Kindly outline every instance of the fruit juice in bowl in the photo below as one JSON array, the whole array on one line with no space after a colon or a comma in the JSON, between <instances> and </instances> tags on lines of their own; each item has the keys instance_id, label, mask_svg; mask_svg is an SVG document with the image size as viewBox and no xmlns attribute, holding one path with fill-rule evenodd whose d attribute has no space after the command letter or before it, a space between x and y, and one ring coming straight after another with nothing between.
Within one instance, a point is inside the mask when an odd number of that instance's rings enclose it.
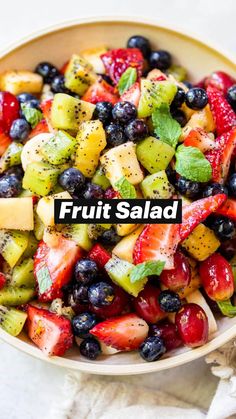
<instances>
[{"instance_id":1,"label":"fruit juice in bowl","mask_svg":"<svg viewBox=\"0 0 236 419\"><path fill-rule=\"evenodd\" d=\"M230 75L221 71L215 71L196 84L190 84L185 68L175 64L169 51L152 49L150 40L141 34L131 36L124 45L114 49L99 45L68 57L66 64L59 68L49 61L39 62L34 70L5 71L0 78L0 284L0 326L12 336L18 336L24 329L30 340L48 356L63 356L74 344L83 358L93 361L103 359L103 355L115 356L117 352L137 351L143 360L149 362L157 361L166 353L182 346L194 348L204 345L217 330L216 315L233 317L236 313L232 300L234 293L235 246L231 246L235 237L236 207L236 175L235 171L236 129L236 80ZM177 196L183 201L182 224L64 224L54 224L54 200L59 199L136 199L171 199Z\"/></svg>"}]
</instances>

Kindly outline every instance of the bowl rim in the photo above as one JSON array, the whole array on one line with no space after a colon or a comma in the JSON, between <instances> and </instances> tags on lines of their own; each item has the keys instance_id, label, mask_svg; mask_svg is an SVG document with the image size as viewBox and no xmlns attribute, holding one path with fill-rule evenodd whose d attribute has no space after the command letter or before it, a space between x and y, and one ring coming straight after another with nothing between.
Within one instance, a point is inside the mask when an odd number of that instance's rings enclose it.
<instances>
[{"instance_id":1,"label":"bowl rim","mask_svg":"<svg viewBox=\"0 0 236 419\"><path fill-rule=\"evenodd\" d=\"M236 336L236 323L203 346L167 358L161 359L157 362L152 363L114 364L95 363L88 361L82 361L59 357L47 357L37 348L28 343L10 335L0 328L0 339L14 347L36 358L47 362L51 364L70 369L77 370L93 374L112 375L134 375L160 371L166 369L184 364L199 358L218 348ZM160 29L192 42L209 51L209 50L231 66L236 68L236 56L212 44L187 30L183 30L171 24L158 20L154 20L135 17L128 17L118 16L116 17L104 16L79 19L69 20L49 26L41 30L35 32L17 41L12 43L0 51L0 61L12 55L19 49L30 44L30 43L43 38L51 34L64 31L77 26L85 26L97 24L103 25L108 24L119 24L138 25Z\"/></svg>"}]
</instances>

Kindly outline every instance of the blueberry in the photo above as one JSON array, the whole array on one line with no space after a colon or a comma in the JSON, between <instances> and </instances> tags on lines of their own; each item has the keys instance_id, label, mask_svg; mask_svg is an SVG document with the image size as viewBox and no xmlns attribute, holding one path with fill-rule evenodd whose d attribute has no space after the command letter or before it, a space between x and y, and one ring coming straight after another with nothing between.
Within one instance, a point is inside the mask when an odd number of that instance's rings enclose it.
<instances>
[{"instance_id":1,"label":"blueberry","mask_svg":"<svg viewBox=\"0 0 236 419\"><path fill-rule=\"evenodd\" d=\"M208 102L208 97L206 92L204 89L196 87L189 89L187 93L186 94L186 104L190 109L197 110L203 109L207 104Z\"/></svg>"},{"instance_id":2,"label":"blueberry","mask_svg":"<svg viewBox=\"0 0 236 419\"><path fill-rule=\"evenodd\" d=\"M205 197L209 197L218 194L224 194L228 195L228 191L227 187L218 183L213 183L211 184L206 186L204 190L203 191L202 195L205 199Z\"/></svg>"},{"instance_id":3,"label":"blueberry","mask_svg":"<svg viewBox=\"0 0 236 419\"><path fill-rule=\"evenodd\" d=\"M64 189L70 193L73 194L81 193L79 192L84 188L85 182L85 178L83 174L78 169L74 168L68 168L60 174L59 179L59 183L62 187Z\"/></svg>"},{"instance_id":4,"label":"blueberry","mask_svg":"<svg viewBox=\"0 0 236 419\"><path fill-rule=\"evenodd\" d=\"M160 71L164 71L166 70L171 66L172 62L172 58L170 53L166 51L162 50L157 50L159 51L152 51L149 58L149 63L151 68L156 68L162 70Z\"/></svg>"},{"instance_id":5,"label":"blueberry","mask_svg":"<svg viewBox=\"0 0 236 419\"><path fill-rule=\"evenodd\" d=\"M28 102L32 100L37 100L37 99L34 95L27 93L22 93L18 95L17 98L19 102L23 104L23 103Z\"/></svg>"},{"instance_id":6,"label":"blueberry","mask_svg":"<svg viewBox=\"0 0 236 419\"><path fill-rule=\"evenodd\" d=\"M75 304L86 304L89 302L88 297L88 287L87 285L83 285L75 284L73 288L73 297Z\"/></svg>"},{"instance_id":7,"label":"blueberry","mask_svg":"<svg viewBox=\"0 0 236 419\"><path fill-rule=\"evenodd\" d=\"M174 119L179 123L181 127L184 127L186 125L187 121L186 115L185 114L182 110L178 109L172 109L171 107L171 114Z\"/></svg>"},{"instance_id":8,"label":"blueberry","mask_svg":"<svg viewBox=\"0 0 236 419\"><path fill-rule=\"evenodd\" d=\"M235 112L236 112L236 84L232 86L228 89L227 93L226 98L229 104L231 105Z\"/></svg>"},{"instance_id":9,"label":"blueberry","mask_svg":"<svg viewBox=\"0 0 236 419\"><path fill-rule=\"evenodd\" d=\"M86 199L102 199L104 194L103 189L99 185L91 183L88 183L84 191L83 196Z\"/></svg>"},{"instance_id":10,"label":"blueberry","mask_svg":"<svg viewBox=\"0 0 236 419\"><path fill-rule=\"evenodd\" d=\"M127 44L127 48L138 48L142 53L144 57L144 58L148 58L151 52L151 47L150 43L148 39L142 36L138 35L133 35L133 36L129 38Z\"/></svg>"},{"instance_id":11,"label":"blueberry","mask_svg":"<svg viewBox=\"0 0 236 419\"><path fill-rule=\"evenodd\" d=\"M88 292L88 297L91 304L96 307L100 307L109 306L112 302L114 299L115 295L113 286L103 281L90 285Z\"/></svg>"},{"instance_id":12,"label":"blueberry","mask_svg":"<svg viewBox=\"0 0 236 419\"><path fill-rule=\"evenodd\" d=\"M127 125L125 129L125 133L128 139L135 142L139 141L148 136L148 128L144 121L140 119L135 119L132 121Z\"/></svg>"},{"instance_id":13,"label":"blueberry","mask_svg":"<svg viewBox=\"0 0 236 419\"><path fill-rule=\"evenodd\" d=\"M82 341L79 348L80 349L80 353L85 357L91 360L95 360L100 354L101 352L101 348L99 342L95 339L90 337Z\"/></svg>"},{"instance_id":14,"label":"blueberry","mask_svg":"<svg viewBox=\"0 0 236 419\"><path fill-rule=\"evenodd\" d=\"M229 192L231 196L236 198L236 173L235 173L231 175L228 182Z\"/></svg>"},{"instance_id":15,"label":"blueberry","mask_svg":"<svg viewBox=\"0 0 236 419\"><path fill-rule=\"evenodd\" d=\"M96 262L92 260L88 259L82 259L78 261L77 262L74 269L74 271L75 279L81 284L86 285L91 283L96 279L98 272L98 268Z\"/></svg>"},{"instance_id":16,"label":"blueberry","mask_svg":"<svg viewBox=\"0 0 236 419\"><path fill-rule=\"evenodd\" d=\"M22 188L22 184L21 181L17 175L12 174L10 175L5 175L0 178L0 198L10 198L18 196L20 193Z\"/></svg>"},{"instance_id":17,"label":"blueberry","mask_svg":"<svg viewBox=\"0 0 236 419\"><path fill-rule=\"evenodd\" d=\"M139 352L141 356L144 360L148 362L152 362L158 360L166 351L166 349L164 343L162 339L156 336L153 336L146 338L144 342L140 345L139 350Z\"/></svg>"},{"instance_id":18,"label":"blueberry","mask_svg":"<svg viewBox=\"0 0 236 419\"><path fill-rule=\"evenodd\" d=\"M166 170L166 174L169 181L172 185L175 185L176 181L176 171L174 170L173 169L171 166L168 166Z\"/></svg>"},{"instance_id":19,"label":"blueberry","mask_svg":"<svg viewBox=\"0 0 236 419\"><path fill-rule=\"evenodd\" d=\"M160 292L158 299L161 309L166 312L177 312L181 307L181 302L180 298L178 294L174 292L169 290L165 290Z\"/></svg>"},{"instance_id":20,"label":"blueberry","mask_svg":"<svg viewBox=\"0 0 236 419\"><path fill-rule=\"evenodd\" d=\"M23 175L24 177L24 172L22 167L21 165L18 165L14 166L10 168L5 172L4 171L4 175L12 175L16 176L19 180L20 181L22 181Z\"/></svg>"},{"instance_id":21,"label":"blueberry","mask_svg":"<svg viewBox=\"0 0 236 419\"><path fill-rule=\"evenodd\" d=\"M131 103L127 101L122 101L124 102L118 102L114 107L112 113L113 119L117 122L125 125L136 118L137 116L137 110L135 106Z\"/></svg>"},{"instance_id":22,"label":"blueberry","mask_svg":"<svg viewBox=\"0 0 236 419\"><path fill-rule=\"evenodd\" d=\"M44 83L51 83L55 76L60 75L60 73L58 69L52 64L48 62L41 62L36 66L35 71L37 73L43 77Z\"/></svg>"},{"instance_id":23,"label":"blueberry","mask_svg":"<svg viewBox=\"0 0 236 419\"><path fill-rule=\"evenodd\" d=\"M193 84L187 80L185 80L184 79L183 84L189 89L193 88Z\"/></svg>"},{"instance_id":24,"label":"blueberry","mask_svg":"<svg viewBox=\"0 0 236 419\"><path fill-rule=\"evenodd\" d=\"M98 119L105 125L109 123L111 121L112 117L112 112L113 106L110 102L104 101L100 101L102 102L97 102L96 105L93 116L94 119Z\"/></svg>"},{"instance_id":25,"label":"blueberry","mask_svg":"<svg viewBox=\"0 0 236 419\"><path fill-rule=\"evenodd\" d=\"M51 83L51 88L52 92L57 93L70 93L70 92L65 86L65 79L63 75L58 75L54 77Z\"/></svg>"},{"instance_id":26,"label":"blueberry","mask_svg":"<svg viewBox=\"0 0 236 419\"><path fill-rule=\"evenodd\" d=\"M201 188L201 184L200 183L185 179L186 178L180 177L177 179L176 186L177 190L183 195L189 198L194 198L198 196L200 192Z\"/></svg>"},{"instance_id":27,"label":"blueberry","mask_svg":"<svg viewBox=\"0 0 236 419\"><path fill-rule=\"evenodd\" d=\"M82 338L86 338L89 337L89 332L98 322L95 314L87 312L85 312L80 314L73 317L72 322L72 328L75 336Z\"/></svg>"},{"instance_id":28,"label":"blueberry","mask_svg":"<svg viewBox=\"0 0 236 419\"><path fill-rule=\"evenodd\" d=\"M115 147L124 143L127 141L123 128L121 125L113 123L110 123L105 129L107 142L109 146Z\"/></svg>"},{"instance_id":29,"label":"blueberry","mask_svg":"<svg viewBox=\"0 0 236 419\"><path fill-rule=\"evenodd\" d=\"M26 140L29 135L31 128L27 121L24 119L19 119L21 118L14 120L11 126L9 136L14 140L22 141Z\"/></svg>"},{"instance_id":30,"label":"blueberry","mask_svg":"<svg viewBox=\"0 0 236 419\"><path fill-rule=\"evenodd\" d=\"M24 101L24 106L28 108L31 108L40 110L40 101L36 98L32 98L34 99L29 100L25 102Z\"/></svg>"},{"instance_id":31,"label":"blueberry","mask_svg":"<svg viewBox=\"0 0 236 419\"><path fill-rule=\"evenodd\" d=\"M171 104L171 108L173 109L178 108L184 103L185 99L185 92L182 88L178 87L177 91L173 100Z\"/></svg>"},{"instance_id":32,"label":"blueberry","mask_svg":"<svg viewBox=\"0 0 236 419\"><path fill-rule=\"evenodd\" d=\"M106 230L105 230L99 238L98 240L102 243L106 245L111 245L115 244L119 242L121 238L117 234L113 227L112 229Z\"/></svg>"},{"instance_id":33,"label":"blueberry","mask_svg":"<svg viewBox=\"0 0 236 419\"><path fill-rule=\"evenodd\" d=\"M235 236L236 232L235 226L233 222L229 219L225 217L218 217L214 219L214 220L211 224L211 228L213 229L215 233L219 238L222 241L231 239Z\"/></svg>"}]
</instances>

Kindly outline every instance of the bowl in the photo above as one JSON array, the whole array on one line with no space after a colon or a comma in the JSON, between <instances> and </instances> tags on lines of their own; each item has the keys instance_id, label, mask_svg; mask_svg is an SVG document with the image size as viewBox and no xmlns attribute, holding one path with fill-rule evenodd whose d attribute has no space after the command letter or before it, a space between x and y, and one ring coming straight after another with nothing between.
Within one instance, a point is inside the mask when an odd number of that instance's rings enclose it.
<instances>
[{"instance_id":1,"label":"bowl","mask_svg":"<svg viewBox=\"0 0 236 419\"><path fill-rule=\"evenodd\" d=\"M65 62L72 53L88 48L104 44L114 48L125 46L127 39L134 34L141 34L150 39L154 47L165 49L171 52L176 63L180 63L188 69L190 80L195 81L199 80L205 75L214 70L223 70L236 76L236 65L230 57L197 39L167 27L134 19L119 19L107 18L99 19L95 18L60 25L32 36L3 52L0 58L0 72L12 69L33 69L38 62L48 60L60 66ZM59 366L95 374L112 375L128 375L146 373L163 370L189 362L205 355L236 336L236 318L225 318L218 319L218 332L213 335L208 343L201 347L192 349L183 348L170 352L160 360L152 363L148 363L142 360L138 353L121 353L111 356L103 356L95 361L90 361L80 356L77 346L67 352L65 357L47 357L36 347L32 344L24 333L16 338L9 335L0 328L0 338L11 345L35 357Z\"/></svg>"}]
</instances>

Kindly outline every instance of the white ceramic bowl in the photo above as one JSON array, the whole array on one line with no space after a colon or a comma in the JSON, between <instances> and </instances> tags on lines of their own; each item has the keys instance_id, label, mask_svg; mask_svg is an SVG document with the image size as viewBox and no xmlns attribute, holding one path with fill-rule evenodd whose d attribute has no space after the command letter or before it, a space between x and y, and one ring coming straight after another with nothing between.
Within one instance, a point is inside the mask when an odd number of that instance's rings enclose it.
<instances>
[{"instance_id":1,"label":"white ceramic bowl","mask_svg":"<svg viewBox=\"0 0 236 419\"><path fill-rule=\"evenodd\" d=\"M73 22L69 24L63 24L30 37L9 49L2 54L0 60L0 71L14 69L33 69L39 61L48 60L59 66L65 62L71 54L86 48L104 44L110 47L123 47L130 36L134 34L142 34L151 40L153 46L170 51L176 63L180 63L188 69L190 80L197 81L207 74L214 70L225 70L236 77L236 66L232 59L204 43L196 39L171 29L134 19L121 19L105 18L100 21L98 18ZM117 375L137 374L158 371L180 365L205 355L236 336L236 318L223 318L218 321L218 331L207 344L202 347L191 350L184 348L178 349L169 353L159 361L151 363L144 362L137 353L121 353L107 357L103 356L98 361L90 361L80 356L77 346L73 348L63 358L59 357L48 358L30 342L26 335L22 333L17 339L0 330L0 338L15 347L31 355L56 365L96 374Z\"/></svg>"}]
</instances>

